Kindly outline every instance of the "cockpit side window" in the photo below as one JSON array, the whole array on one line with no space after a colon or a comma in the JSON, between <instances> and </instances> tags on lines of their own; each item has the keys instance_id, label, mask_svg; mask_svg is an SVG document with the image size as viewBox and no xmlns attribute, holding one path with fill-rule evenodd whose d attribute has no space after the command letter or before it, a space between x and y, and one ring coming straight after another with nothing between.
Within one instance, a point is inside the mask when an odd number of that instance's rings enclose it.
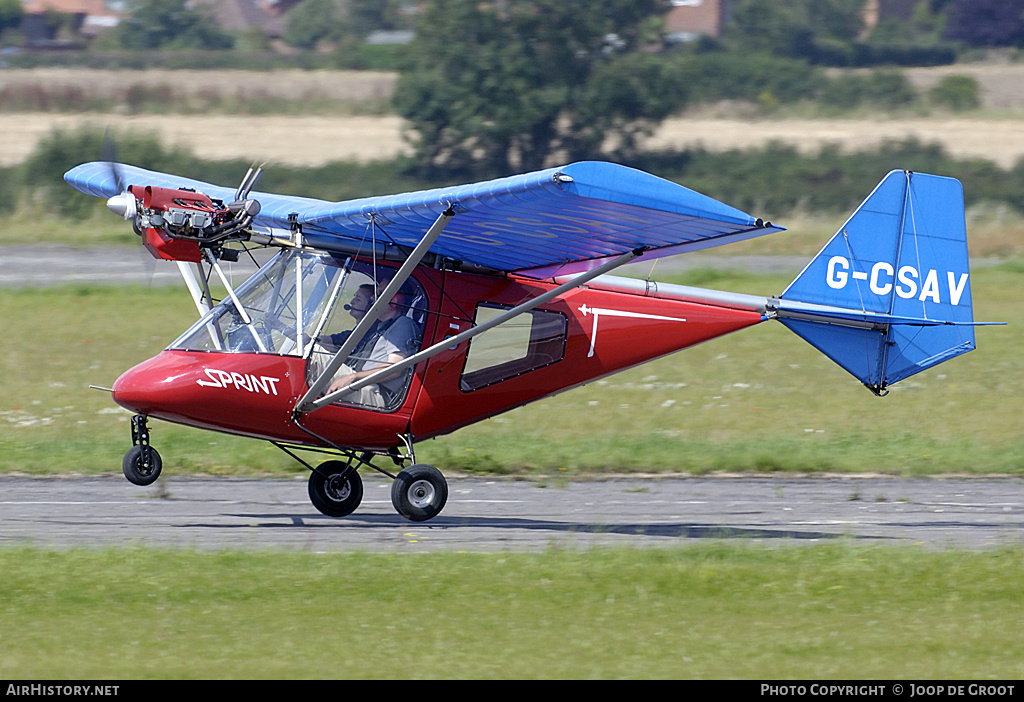
<instances>
[{"instance_id":1,"label":"cockpit side window","mask_svg":"<svg viewBox=\"0 0 1024 702\"><path fill-rule=\"evenodd\" d=\"M534 309L497 326L472 339L469 346L460 382L460 389L464 392L472 392L559 362L564 356L567 331L567 319L563 313ZM477 306L475 324L479 325L496 318L509 308L505 305L481 303Z\"/></svg>"},{"instance_id":2,"label":"cockpit side window","mask_svg":"<svg viewBox=\"0 0 1024 702\"><path fill-rule=\"evenodd\" d=\"M329 385L327 392L337 391L420 351L428 311L426 296L421 284L410 278L392 299L364 336L355 345ZM345 293L340 295L329 312L323 329L314 340L307 371L307 381L311 386L321 375L374 303L378 292L384 289L395 271L357 263L352 269L345 284ZM350 404L385 411L397 409L405 399L413 371L407 368L390 376L386 374L375 383L347 394L340 395L336 404Z\"/></svg>"}]
</instances>

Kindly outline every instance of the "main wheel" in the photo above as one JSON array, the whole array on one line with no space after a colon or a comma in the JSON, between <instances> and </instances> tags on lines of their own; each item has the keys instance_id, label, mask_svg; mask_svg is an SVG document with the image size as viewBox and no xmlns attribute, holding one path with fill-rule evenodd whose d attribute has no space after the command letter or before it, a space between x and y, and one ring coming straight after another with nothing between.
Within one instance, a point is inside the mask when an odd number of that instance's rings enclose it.
<instances>
[{"instance_id":1,"label":"main wheel","mask_svg":"<svg viewBox=\"0 0 1024 702\"><path fill-rule=\"evenodd\" d=\"M122 466L125 477L135 485L146 486L156 481L162 471L162 460L158 452L150 446L136 445L127 451L123 459ZM144 460L144 451L148 451L148 461Z\"/></svg>"},{"instance_id":2,"label":"main wheel","mask_svg":"<svg viewBox=\"0 0 1024 702\"><path fill-rule=\"evenodd\" d=\"M348 463L340 461L325 461L310 476L308 486L309 497L313 505L323 514L334 517L343 517L352 513L360 504L363 494L363 487L360 475L355 468L350 468Z\"/></svg>"},{"instance_id":3,"label":"main wheel","mask_svg":"<svg viewBox=\"0 0 1024 702\"><path fill-rule=\"evenodd\" d=\"M427 464L414 464L400 472L392 484L391 496L394 507L401 516L412 521L426 521L440 513L446 503L448 492L446 480L436 468Z\"/></svg>"}]
</instances>

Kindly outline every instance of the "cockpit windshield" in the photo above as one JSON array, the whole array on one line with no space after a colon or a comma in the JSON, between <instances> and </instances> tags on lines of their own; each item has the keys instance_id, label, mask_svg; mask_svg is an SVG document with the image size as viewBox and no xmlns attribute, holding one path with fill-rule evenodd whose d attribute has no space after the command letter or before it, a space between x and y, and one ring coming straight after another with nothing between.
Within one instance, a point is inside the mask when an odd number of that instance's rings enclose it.
<instances>
[{"instance_id":1,"label":"cockpit windshield","mask_svg":"<svg viewBox=\"0 0 1024 702\"><path fill-rule=\"evenodd\" d=\"M235 291L231 291L219 304L170 347L176 349L205 350L247 353L266 353L302 356L306 354L310 338L314 337L332 303L332 298L340 294L345 278L345 262L325 254L300 251L290 251L279 254Z\"/></svg>"},{"instance_id":2,"label":"cockpit windshield","mask_svg":"<svg viewBox=\"0 0 1024 702\"><path fill-rule=\"evenodd\" d=\"M315 251L289 250L279 254L235 291L229 291L227 296L172 345L171 349L288 355L309 358L308 379L311 384L327 365L394 273L393 269ZM425 294L419 283L410 278L366 337L348 356L343 371L350 373L384 366L417 351L421 342L426 312ZM379 389L384 398L365 399L353 398L344 401L390 408L404 396L410 373L382 380Z\"/></svg>"}]
</instances>

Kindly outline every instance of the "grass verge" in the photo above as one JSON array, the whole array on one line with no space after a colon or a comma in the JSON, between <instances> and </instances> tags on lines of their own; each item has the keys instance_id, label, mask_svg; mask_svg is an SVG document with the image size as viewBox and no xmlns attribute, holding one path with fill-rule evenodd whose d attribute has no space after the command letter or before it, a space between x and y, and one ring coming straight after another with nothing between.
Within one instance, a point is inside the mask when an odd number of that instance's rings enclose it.
<instances>
[{"instance_id":1,"label":"grass verge","mask_svg":"<svg viewBox=\"0 0 1024 702\"><path fill-rule=\"evenodd\" d=\"M1024 573L1024 552L1019 549L972 553L838 544L773 548L750 545L705 544L677 549L596 549L579 552L555 550L531 554L216 553L138 549L53 551L27 547L0 548L0 676L8 679L273 678L514 678L1019 679L1024 673L1024 655L1017 626L1023 614L1018 585Z\"/></svg>"}]
</instances>

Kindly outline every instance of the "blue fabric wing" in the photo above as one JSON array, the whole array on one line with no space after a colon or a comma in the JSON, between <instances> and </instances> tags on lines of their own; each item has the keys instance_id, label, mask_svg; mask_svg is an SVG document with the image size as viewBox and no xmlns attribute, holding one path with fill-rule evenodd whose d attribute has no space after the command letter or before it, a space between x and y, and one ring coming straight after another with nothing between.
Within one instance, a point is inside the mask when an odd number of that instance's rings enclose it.
<instances>
[{"instance_id":1,"label":"blue fabric wing","mask_svg":"<svg viewBox=\"0 0 1024 702\"><path fill-rule=\"evenodd\" d=\"M371 241L388 246L413 247L444 209L452 206L456 214L430 251L437 255L490 268L539 278L591 269L607 258L640 248L647 249L643 258L653 258L726 244L778 231L782 228L763 224L750 215L674 183L631 168L605 162L580 162L561 167L473 184L339 202L254 192L251 196L262 204L255 225L287 229L290 215L295 214L308 243L329 249L370 251ZM121 165L122 178L129 184L194 189L227 202L234 197L234 189ZM119 191L110 164L99 162L75 167L64 176L68 183L83 193L108 198Z\"/></svg>"}]
</instances>

